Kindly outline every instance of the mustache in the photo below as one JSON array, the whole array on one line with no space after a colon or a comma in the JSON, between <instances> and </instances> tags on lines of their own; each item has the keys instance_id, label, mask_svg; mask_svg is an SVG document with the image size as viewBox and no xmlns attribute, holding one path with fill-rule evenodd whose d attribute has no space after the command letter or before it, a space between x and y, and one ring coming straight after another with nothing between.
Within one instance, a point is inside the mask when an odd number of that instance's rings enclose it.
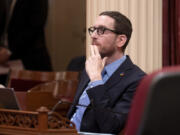
<instances>
[{"instance_id":1,"label":"mustache","mask_svg":"<svg viewBox=\"0 0 180 135\"><path fill-rule=\"evenodd\" d=\"M92 40L91 44L92 42L92 45L99 45L99 42L96 40Z\"/></svg>"}]
</instances>

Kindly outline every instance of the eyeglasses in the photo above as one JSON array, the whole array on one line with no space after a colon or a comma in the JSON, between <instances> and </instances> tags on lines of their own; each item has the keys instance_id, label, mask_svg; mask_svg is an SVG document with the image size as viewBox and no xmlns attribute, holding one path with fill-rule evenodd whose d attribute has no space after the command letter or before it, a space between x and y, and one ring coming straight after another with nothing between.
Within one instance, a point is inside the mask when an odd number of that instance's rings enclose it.
<instances>
[{"instance_id":1,"label":"eyeglasses","mask_svg":"<svg viewBox=\"0 0 180 135\"><path fill-rule=\"evenodd\" d=\"M99 35L103 35L106 30L110 31L116 34L120 34L120 33L114 30L109 29L104 27L96 27L98 28L94 27L90 27L89 29L88 27L88 31L91 36L93 32L97 30L97 34Z\"/></svg>"}]
</instances>

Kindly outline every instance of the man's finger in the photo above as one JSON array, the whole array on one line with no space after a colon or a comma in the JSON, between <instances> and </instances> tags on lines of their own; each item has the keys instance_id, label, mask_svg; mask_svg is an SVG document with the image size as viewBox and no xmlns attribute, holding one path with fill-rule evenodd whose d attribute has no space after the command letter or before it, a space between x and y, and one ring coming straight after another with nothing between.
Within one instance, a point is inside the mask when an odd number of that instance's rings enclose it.
<instances>
[{"instance_id":1,"label":"man's finger","mask_svg":"<svg viewBox=\"0 0 180 135\"><path fill-rule=\"evenodd\" d=\"M90 55L93 56L95 55L93 45L90 45Z\"/></svg>"},{"instance_id":2,"label":"man's finger","mask_svg":"<svg viewBox=\"0 0 180 135\"><path fill-rule=\"evenodd\" d=\"M100 57L100 54L97 46L94 45L94 49L95 55L99 55Z\"/></svg>"},{"instance_id":3,"label":"man's finger","mask_svg":"<svg viewBox=\"0 0 180 135\"><path fill-rule=\"evenodd\" d=\"M107 57L104 57L102 61L103 68L106 64Z\"/></svg>"}]
</instances>

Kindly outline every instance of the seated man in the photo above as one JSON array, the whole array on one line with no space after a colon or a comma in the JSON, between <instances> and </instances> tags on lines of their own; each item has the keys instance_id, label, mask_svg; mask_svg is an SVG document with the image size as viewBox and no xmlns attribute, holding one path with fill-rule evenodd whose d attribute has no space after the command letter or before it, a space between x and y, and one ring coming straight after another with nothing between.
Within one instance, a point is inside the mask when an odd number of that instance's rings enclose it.
<instances>
[{"instance_id":1,"label":"seated man","mask_svg":"<svg viewBox=\"0 0 180 135\"><path fill-rule=\"evenodd\" d=\"M130 39L132 31L132 26L130 20L125 16L118 12L114 11L105 11L100 14L96 21L94 26L93 26L88 29L92 40L92 45L90 45L90 57L86 60L85 69L82 74L79 86L75 97L74 102L69 111L68 116L71 121L74 122L78 131L94 132L99 133L119 133L123 128L127 118L133 96L135 92L137 86L142 78L145 74L140 68L133 64L129 56L124 55L125 49Z\"/></svg>"}]
</instances>

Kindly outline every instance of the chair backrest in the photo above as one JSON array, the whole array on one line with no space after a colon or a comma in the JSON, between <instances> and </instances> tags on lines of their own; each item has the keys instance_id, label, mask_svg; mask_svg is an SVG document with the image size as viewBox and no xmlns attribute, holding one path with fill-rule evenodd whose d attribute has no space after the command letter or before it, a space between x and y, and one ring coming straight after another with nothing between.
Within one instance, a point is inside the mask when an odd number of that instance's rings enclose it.
<instances>
[{"instance_id":1,"label":"chair backrest","mask_svg":"<svg viewBox=\"0 0 180 135\"><path fill-rule=\"evenodd\" d=\"M45 83L40 84L34 87L27 91L30 92L51 92L54 97L55 98L56 98L60 99L65 98L72 102L76 92L78 84L78 81L76 80L56 80L58 81L53 81Z\"/></svg>"},{"instance_id":2,"label":"chair backrest","mask_svg":"<svg viewBox=\"0 0 180 135\"><path fill-rule=\"evenodd\" d=\"M163 68L163 69L152 73L148 75L143 79L138 87L132 103L132 108L131 106L130 112L128 116L128 120L125 129L125 135L159 135L180 134L178 130L178 124L180 121L180 110L179 106L180 100L179 95L180 97L180 66L175 66L177 67L169 67Z\"/></svg>"},{"instance_id":3,"label":"chair backrest","mask_svg":"<svg viewBox=\"0 0 180 135\"><path fill-rule=\"evenodd\" d=\"M20 106L21 110L26 110L26 105L27 107L26 102L26 96L27 92L23 91L15 91L16 96Z\"/></svg>"},{"instance_id":4,"label":"chair backrest","mask_svg":"<svg viewBox=\"0 0 180 135\"><path fill-rule=\"evenodd\" d=\"M42 106L46 106L49 110L53 110L52 109L57 102L61 99L65 100L69 102L72 102L76 92L78 84L78 81L76 80L57 80L59 81L46 82L48 83L40 84L27 91L27 110L35 111L36 110ZM59 112L63 115L65 115L69 109L70 105L71 104L60 104L58 107L58 112Z\"/></svg>"},{"instance_id":5,"label":"chair backrest","mask_svg":"<svg viewBox=\"0 0 180 135\"><path fill-rule=\"evenodd\" d=\"M11 70L9 74L7 85L8 88L14 88L15 91L26 91L30 89L38 84L48 82L50 81L63 79L70 80L78 80L79 76L79 72L64 71L60 72L45 72L39 71L21 70Z\"/></svg>"}]
</instances>

